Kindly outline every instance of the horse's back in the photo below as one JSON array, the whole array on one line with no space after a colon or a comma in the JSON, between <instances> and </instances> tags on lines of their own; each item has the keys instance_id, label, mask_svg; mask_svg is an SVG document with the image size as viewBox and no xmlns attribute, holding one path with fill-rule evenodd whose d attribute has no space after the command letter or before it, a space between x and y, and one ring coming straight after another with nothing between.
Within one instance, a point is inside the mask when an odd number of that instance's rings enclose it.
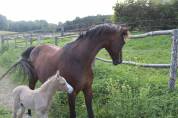
<instances>
[{"instance_id":1,"label":"horse's back","mask_svg":"<svg viewBox=\"0 0 178 118\"><path fill-rule=\"evenodd\" d=\"M57 68L57 67L56 63L58 62L58 58L60 53L61 48L57 46L53 45L40 45L42 46L38 46L33 49L30 55L30 60L35 69L35 71L37 74L38 79L42 82L45 82L49 76L53 75L55 71Z\"/></svg>"},{"instance_id":2,"label":"horse's back","mask_svg":"<svg viewBox=\"0 0 178 118\"><path fill-rule=\"evenodd\" d=\"M49 57L47 56L54 55L57 51L61 50L59 49L61 48L54 45L42 45L35 47L32 51L30 55L30 61L32 61L32 62L36 60L34 59L45 57Z\"/></svg>"}]
</instances>

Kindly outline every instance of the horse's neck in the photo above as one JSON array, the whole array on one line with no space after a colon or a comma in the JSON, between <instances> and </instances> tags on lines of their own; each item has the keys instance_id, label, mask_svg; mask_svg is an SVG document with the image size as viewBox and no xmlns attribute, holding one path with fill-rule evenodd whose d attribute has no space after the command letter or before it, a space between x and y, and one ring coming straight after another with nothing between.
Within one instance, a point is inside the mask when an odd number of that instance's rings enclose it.
<instances>
[{"instance_id":1,"label":"horse's neck","mask_svg":"<svg viewBox=\"0 0 178 118\"><path fill-rule=\"evenodd\" d=\"M47 94L48 99L51 99L53 95L54 95L57 90L57 89L54 82L53 81L55 80L51 80L49 79L38 89L45 94L46 96Z\"/></svg>"},{"instance_id":2,"label":"horse's neck","mask_svg":"<svg viewBox=\"0 0 178 118\"><path fill-rule=\"evenodd\" d=\"M93 61L94 60L96 55L103 46L103 44L96 40L92 40L87 39L83 40L76 41L71 45L75 45L72 47L72 49L73 47L72 52L75 53L76 57L80 59L84 64L88 64L91 65Z\"/></svg>"}]
</instances>

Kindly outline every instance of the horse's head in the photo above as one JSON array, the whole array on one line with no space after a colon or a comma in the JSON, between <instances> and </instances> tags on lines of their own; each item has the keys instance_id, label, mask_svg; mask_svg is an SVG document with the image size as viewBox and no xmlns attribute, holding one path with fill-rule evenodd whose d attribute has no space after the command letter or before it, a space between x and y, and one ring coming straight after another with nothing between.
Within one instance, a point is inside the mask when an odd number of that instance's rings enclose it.
<instances>
[{"instance_id":1,"label":"horse's head","mask_svg":"<svg viewBox=\"0 0 178 118\"><path fill-rule=\"evenodd\" d=\"M114 65L121 64L122 62L122 47L123 47L125 43L125 39L128 35L128 29L125 27L119 27L116 32L107 37L108 39L107 38L107 43L105 47L105 48L109 53L112 59Z\"/></svg>"},{"instance_id":2,"label":"horse's head","mask_svg":"<svg viewBox=\"0 0 178 118\"><path fill-rule=\"evenodd\" d=\"M64 91L69 93L69 94L73 92L73 87L69 84L67 82L64 78L64 77L61 76L59 72L60 71L57 71L56 76L56 82L57 80L56 84L58 85L57 88L58 86L58 90Z\"/></svg>"}]
</instances>

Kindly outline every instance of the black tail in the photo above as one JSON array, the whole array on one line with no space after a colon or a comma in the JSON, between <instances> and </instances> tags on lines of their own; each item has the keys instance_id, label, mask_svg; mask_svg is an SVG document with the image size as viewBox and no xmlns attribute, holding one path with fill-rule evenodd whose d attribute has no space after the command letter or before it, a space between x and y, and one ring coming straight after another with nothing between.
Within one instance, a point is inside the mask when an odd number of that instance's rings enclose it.
<instances>
[{"instance_id":1,"label":"black tail","mask_svg":"<svg viewBox=\"0 0 178 118\"><path fill-rule=\"evenodd\" d=\"M21 54L22 58L9 68L0 78L0 80L4 78L9 72L17 68L23 73L24 77L29 77L27 78L32 79L36 77L36 76L33 66L29 60L29 55L30 57L31 51L36 47L32 46L34 47L30 47L28 48Z\"/></svg>"}]
</instances>

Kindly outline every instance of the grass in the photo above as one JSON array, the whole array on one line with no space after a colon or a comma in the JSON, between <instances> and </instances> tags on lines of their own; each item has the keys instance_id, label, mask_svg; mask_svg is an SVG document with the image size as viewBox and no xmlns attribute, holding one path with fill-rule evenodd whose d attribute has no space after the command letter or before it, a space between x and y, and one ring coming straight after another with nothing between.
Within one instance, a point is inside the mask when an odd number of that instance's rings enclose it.
<instances>
[{"instance_id":1,"label":"grass","mask_svg":"<svg viewBox=\"0 0 178 118\"><path fill-rule=\"evenodd\" d=\"M9 111L2 107L0 107L0 118L11 118L12 115L11 114Z\"/></svg>"},{"instance_id":2,"label":"grass","mask_svg":"<svg viewBox=\"0 0 178 118\"><path fill-rule=\"evenodd\" d=\"M94 72L93 93L94 94L93 101L93 107L95 114L96 118L154 118L178 118L178 89L171 91L168 89L167 84L169 77L169 69L160 69L146 68L126 65L122 65L114 66L111 64L105 63L97 60L94 68ZM124 60L128 60L143 63L170 63L170 59L171 41L170 37L166 36L157 36L136 40L132 40L128 41L124 47L123 52ZM57 93L54 97L51 109L50 110L50 118L64 118L69 117L68 107L67 102L67 97L65 93ZM23 49L8 49L0 54L0 65L4 68L6 68L13 63L18 59ZM79 93L77 97L76 106L77 118L85 118L87 115L84 100L83 94ZM99 52L97 56L105 58L110 59L108 53L104 49ZM69 39L59 40L59 45L62 46L71 40ZM54 40L46 39L44 43L53 43Z\"/></svg>"}]
</instances>

